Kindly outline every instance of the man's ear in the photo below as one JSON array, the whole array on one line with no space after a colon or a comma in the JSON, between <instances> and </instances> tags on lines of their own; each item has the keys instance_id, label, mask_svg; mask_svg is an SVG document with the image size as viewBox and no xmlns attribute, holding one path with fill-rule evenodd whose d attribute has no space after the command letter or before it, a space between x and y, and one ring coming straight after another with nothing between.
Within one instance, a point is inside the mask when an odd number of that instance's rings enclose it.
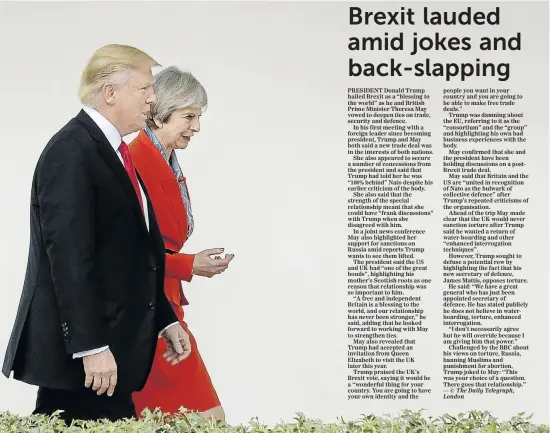
<instances>
[{"instance_id":1,"label":"man's ear","mask_svg":"<svg viewBox=\"0 0 550 433\"><path fill-rule=\"evenodd\" d=\"M115 104L116 98L116 93L117 93L114 85L109 83L106 83L101 89L101 95L106 104L111 106Z\"/></svg>"}]
</instances>

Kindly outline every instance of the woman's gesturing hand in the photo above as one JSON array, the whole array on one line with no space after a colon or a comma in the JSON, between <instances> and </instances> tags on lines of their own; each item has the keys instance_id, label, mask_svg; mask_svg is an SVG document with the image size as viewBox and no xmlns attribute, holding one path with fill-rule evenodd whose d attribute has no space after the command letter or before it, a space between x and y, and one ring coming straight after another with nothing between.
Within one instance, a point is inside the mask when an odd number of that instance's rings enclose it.
<instances>
[{"instance_id":1,"label":"woman's gesturing hand","mask_svg":"<svg viewBox=\"0 0 550 433\"><path fill-rule=\"evenodd\" d=\"M209 278L217 274L224 272L233 258L235 254L226 254L224 258L218 255L214 259L210 256L223 253L224 249L222 248L217 248L215 249L208 249L196 254L194 260L192 271L193 275L197 275Z\"/></svg>"}]
</instances>

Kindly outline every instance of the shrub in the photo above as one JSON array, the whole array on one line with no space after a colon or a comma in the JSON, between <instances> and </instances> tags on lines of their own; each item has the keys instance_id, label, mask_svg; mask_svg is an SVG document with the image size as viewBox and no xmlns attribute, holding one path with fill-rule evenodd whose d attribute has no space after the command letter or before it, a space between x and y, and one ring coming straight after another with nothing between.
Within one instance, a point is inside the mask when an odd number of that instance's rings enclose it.
<instances>
[{"instance_id":1,"label":"shrub","mask_svg":"<svg viewBox=\"0 0 550 433\"><path fill-rule=\"evenodd\" d=\"M181 413L173 415L164 414L159 411L152 412L145 410L141 420L131 419L114 422L104 421L76 421L69 427L55 414L51 416L35 415L22 417L6 412L0 412L0 433L75 433L79 432L98 433L230 433L470 433L550 433L548 425L534 425L523 412L506 421L497 421L489 412L473 411L452 416L447 414L436 417L423 418L419 412L405 410L395 417L369 415L353 421L340 420L334 423L324 423L319 420L310 419L299 413L292 423L283 423L270 427L261 423L257 418L250 421L248 425L231 426L222 422L203 419L199 414L181 409Z\"/></svg>"}]
</instances>

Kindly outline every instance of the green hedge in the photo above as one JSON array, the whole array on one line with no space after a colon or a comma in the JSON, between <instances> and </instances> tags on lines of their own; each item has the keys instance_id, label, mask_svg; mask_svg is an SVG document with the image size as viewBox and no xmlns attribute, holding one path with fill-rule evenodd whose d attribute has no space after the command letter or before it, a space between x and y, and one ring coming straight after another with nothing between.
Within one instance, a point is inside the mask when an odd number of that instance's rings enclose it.
<instances>
[{"instance_id":1,"label":"green hedge","mask_svg":"<svg viewBox=\"0 0 550 433\"><path fill-rule=\"evenodd\" d=\"M257 419L252 419L248 425L233 426L220 422L206 421L199 414L182 410L181 413L173 416L163 414L159 411L144 411L144 417L138 421L134 419L115 422L101 421L96 422L78 421L67 427L64 422L54 414L52 417L37 415L22 417L6 412L0 412L0 433L74 433L78 432L101 433L174 433L178 432L195 433L425 433L468 433L480 433L515 432L528 433L549 433L549 427L545 425L534 425L523 412L506 421L499 421L487 412L473 411L452 416L447 414L441 416L424 418L420 412L402 411L397 417L368 415L356 420L350 421L342 419L335 423L325 423L321 421L307 418L302 414L298 414L293 423L281 424L271 427L263 424Z\"/></svg>"}]
</instances>

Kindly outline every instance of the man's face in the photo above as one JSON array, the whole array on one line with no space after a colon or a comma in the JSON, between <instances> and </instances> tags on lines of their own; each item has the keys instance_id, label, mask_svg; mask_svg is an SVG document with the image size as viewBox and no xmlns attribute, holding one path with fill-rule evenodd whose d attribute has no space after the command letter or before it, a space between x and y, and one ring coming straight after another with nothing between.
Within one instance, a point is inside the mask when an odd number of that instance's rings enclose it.
<instances>
[{"instance_id":1,"label":"man's face","mask_svg":"<svg viewBox=\"0 0 550 433\"><path fill-rule=\"evenodd\" d=\"M115 107L117 114L116 116L121 129L121 136L127 135L145 128L148 115L150 109L150 105L156 101L156 97L153 88L153 76L150 69L145 70L133 70L129 71L129 77L127 81L117 86L117 95Z\"/></svg>"}]
</instances>

